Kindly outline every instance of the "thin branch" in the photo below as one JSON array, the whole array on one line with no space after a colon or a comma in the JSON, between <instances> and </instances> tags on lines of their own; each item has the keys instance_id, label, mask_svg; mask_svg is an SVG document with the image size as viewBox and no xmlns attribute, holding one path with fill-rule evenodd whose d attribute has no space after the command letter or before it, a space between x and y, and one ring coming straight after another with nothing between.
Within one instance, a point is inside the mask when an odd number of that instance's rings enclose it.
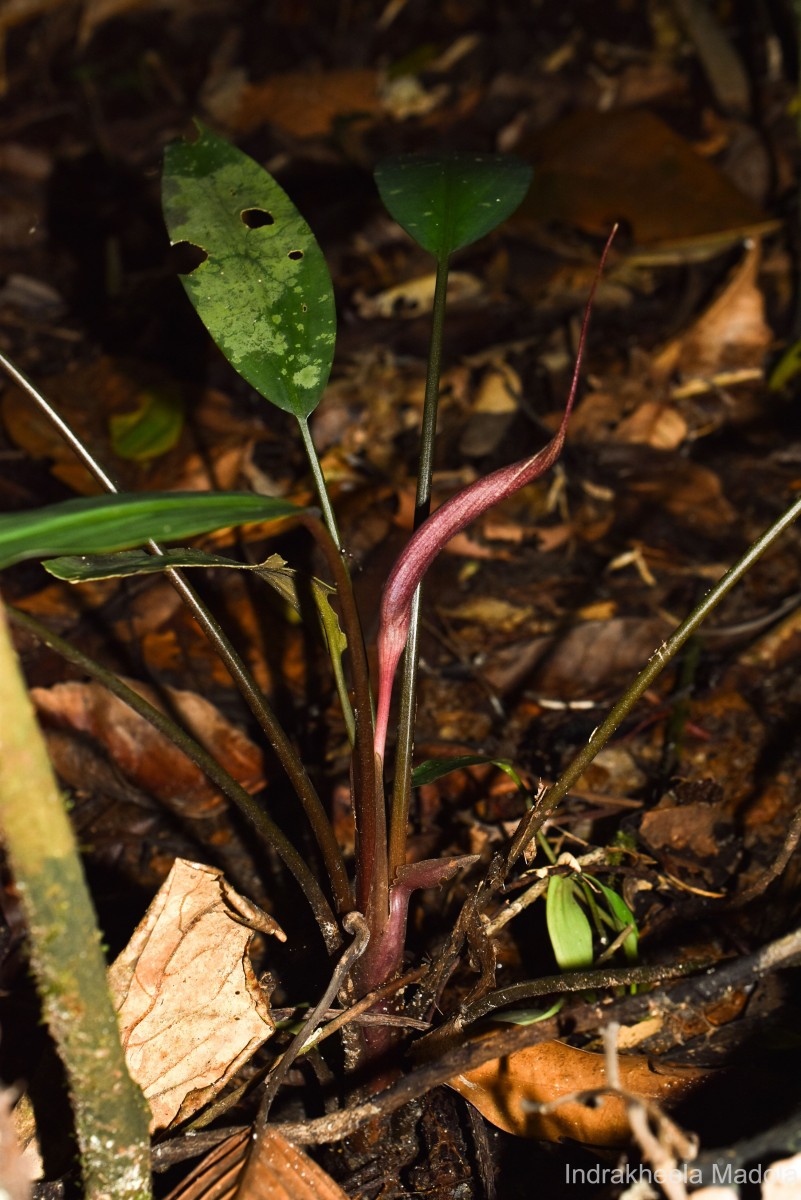
<instances>
[{"instance_id":1,"label":"thin branch","mask_svg":"<svg viewBox=\"0 0 801 1200\"><path fill-rule=\"evenodd\" d=\"M304 1123L279 1123L272 1126L278 1132L300 1144L321 1144L346 1138L368 1121L386 1116L435 1087L486 1062L505 1057L529 1046L572 1033L596 1032L601 1025L612 1019L623 1025L631 1025L659 1011L660 1004L695 1004L712 1002L732 989L741 988L776 970L797 965L801 962L801 932L800 928L748 956L724 963L721 967L708 970L664 993L650 993L562 1009L559 1015L532 1026L515 1026L480 1040L467 1042L438 1059L408 1072L404 1078L369 1101L347 1110Z\"/></svg>"}]
</instances>

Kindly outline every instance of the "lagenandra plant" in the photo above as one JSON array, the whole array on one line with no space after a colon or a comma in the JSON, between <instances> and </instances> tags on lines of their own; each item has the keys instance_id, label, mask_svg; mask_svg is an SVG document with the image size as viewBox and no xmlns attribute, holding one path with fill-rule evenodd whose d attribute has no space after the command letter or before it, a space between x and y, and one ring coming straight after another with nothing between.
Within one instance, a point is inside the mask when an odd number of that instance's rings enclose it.
<instances>
[{"instance_id":1,"label":"lagenandra plant","mask_svg":"<svg viewBox=\"0 0 801 1200\"><path fill-rule=\"evenodd\" d=\"M182 278L188 296L224 356L264 400L294 416L316 486L319 510L301 509L283 501L246 493L123 495L103 466L63 423L34 386L4 359L1 363L56 424L110 495L0 518L0 567L27 558L41 558L49 573L72 582L164 570L221 655L291 783L317 842L323 874L301 854L273 818L188 736L101 668L80 657L76 661L172 735L240 809L257 834L281 857L307 896L329 953L341 948L344 918L356 910L366 919L366 948L353 965L348 986L354 998L371 994L394 976L403 960L409 897L415 889L438 886L475 860L470 856L407 863L406 846L410 794L415 783L475 759L412 766L421 583L435 558L452 536L494 504L546 473L561 453L577 389L591 302L585 312L572 383L558 430L544 448L475 482L430 513L431 479L448 274L452 254L495 229L520 203L530 183L531 168L515 159L492 154L453 153L395 158L376 170L378 190L389 212L436 262L436 283L420 449L414 533L386 580L379 617L377 690L374 695L362 625L334 512L308 422L325 391L335 348L335 306L330 274L313 234L281 187L264 169L233 146L199 125L196 138L169 146L165 159L162 202L170 239L190 264ZM327 566L329 583L311 582L351 745L350 783L357 842L353 864L346 864L324 805L296 748L222 629L185 577L191 568L243 569L245 565L194 549L164 549L162 544L223 527L266 520L301 525L314 538ZM801 498L740 560L658 651L555 785L531 804L492 878L498 887L551 812L654 678L726 592L800 511ZM574 886L558 885L550 896L552 935L560 963L587 962L592 937L579 905L593 898ZM288 602L299 606L295 574L283 563L251 567ZM636 952L636 936L627 926L628 914L613 891L598 887L630 959ZM374 1024L364 1033L357 1056L363 1066L392 1049L392 1037ZM399 697L397 722L393 725L393 691ZM29 618L11 613L12 620L32 626ZM62 654L74 652L50 637Z\"/></svg>"}]
</instances>

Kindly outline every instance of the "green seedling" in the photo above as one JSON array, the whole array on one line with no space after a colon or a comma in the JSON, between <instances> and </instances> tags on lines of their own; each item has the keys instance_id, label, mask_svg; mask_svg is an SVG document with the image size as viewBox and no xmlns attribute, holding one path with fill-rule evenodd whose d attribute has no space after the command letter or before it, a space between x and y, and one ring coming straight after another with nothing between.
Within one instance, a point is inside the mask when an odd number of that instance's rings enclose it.
<instances>
[{"instance_id":1,"label":"green seedling","mask_svg":"<svg viewBox=\"0 0 801 1200\"><path fill-rule=\"evenodd\" d=\"M285 193L261 166L202 127L196 139L171 146L165 158L164 209L171 240L191 261L183 280L188 296L229 363L269 402L296 417L324 517L255 495L136 496L73 501L51 509L0 520L0 565L31 557L61 556L47 564L52 573L73 581L165 570L226 663L284 768L312 828L326 874L321 877L252 799L178 729L175 739L239 805L257 833L280 854L303 888L330 953L340 948L346 915L355 908L365 915L370 940L350 979L356 994L365 995L395 975L402 961L409 897L415 888L437 887L475 857L405 863L410 789L483 759L476 755L426 763L411 771L420 586L426 571L451 536L491 505L547 470L561 453L586 338L586 312L573 381L560 429L545 449L474 484L428 516L449 261L454 252L490 231L521 202L531 175L526 165L492 155L450 155L390 161L377 171L379 190L393 216L436 259L437 273L419 466L415 533L388 578L381 607L377 719L359 617L332 507L309 428L309 417L319 402L331 369L335 335L334 298L328 270L313 235ZM175 541L216 527L290 517L311 532L324 556L331 584L317 588L318 606L352 743L351 782L358 845L351 879L326 812L301 760L245 666L181 572L196 566L232 567L231 561L181 548L164 552L154 539ZM552 811L654 679L723 596L801 511L801 496L726 575L658 651L554 786L530 806L481 901L490 899ZM637 956L637 934L632 916L619 894L591 877L552 875L545 911L559 965L571 969L593 965L594 938L618 937L630 962ZM2 364L55 423L102 485L115 493L114 481L27 380L1 357ZM296 579L283 563L270 562L254 568L291 603ZM392 757L391 698L396 666L405 649L396 750ZM362 1064L386 1050L392 1038L374 1025L363 1034ZM389 824L383 791L385 772L394 775ZM74 661L76 653L39 627L39 635ZM522 789L521 781L508 762L498 761ZM102 679L102 668L82 661L82 667ZM155 557L131 549L147 542ZM120 684L106 675L109 687L121 694Z\"/></svg>"}]
</instances>

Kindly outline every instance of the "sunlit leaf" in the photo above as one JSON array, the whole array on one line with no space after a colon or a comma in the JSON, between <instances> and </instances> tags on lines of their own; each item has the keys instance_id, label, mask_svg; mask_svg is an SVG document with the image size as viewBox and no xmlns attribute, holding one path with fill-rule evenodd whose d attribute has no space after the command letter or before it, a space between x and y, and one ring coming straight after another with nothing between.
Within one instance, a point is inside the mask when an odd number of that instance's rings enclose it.
<instances>
[{"instance_id":1,"label":"sunlit leaf","mask_svg":"<svg viewBox=\"0 0 801 1200\"><path fill-rule=\"evenodd\" d=\"M549 880L546 901L546 919L549 936L558 965L563 970L571 970L589 967L593 962L592 929L587 916L578 898L578 887L572 878L553 874Z\"/></svg>"},{"instance_id":2,"label":"sunlit leaf","mask_svg":"<svg viewBox=\"0 0 801 1200\"><path fill-rule=\"evenodd\" d=\"M382 161L375 171L375 178L382 201L392 216L417 243L441 260L447 259L454 251L479 239L495 228L517 208L528 190L533 169L523 161L509 156L455 151L428 155L404 155Z\"/></svg>"},{"instance_id":3,"label":"sunlit leaf","mask_svg":"<svg viewBox=\"0 0 801 1200\"><path fill-rule=\"evenodd\" d=\"M250 493L214 492L124 494L75 499L33 510L0 516L0 569L27 559L37 559L57 555L104 553L143 544L150 540L169 541L239 524L269 521L297 514L298 508L285 501Z\"/></svg>"},{"instance_id":4,"label":"sunlit leaf","mask_svg":"<svg viewBox=\"0 0 801 1200\"><path fill-rule=\"evenodd\" d=\"M197 141L177 141L166 150L163 180L163 208L172 244L188 253L190 271L181 277L186 291L209 332L231 364L264 398L304 420L318 404L330 372L335 340L335 310L330 274L314 235L282 188L260 165L232 145L200 125Z\"/></svg>"}]
</instances>

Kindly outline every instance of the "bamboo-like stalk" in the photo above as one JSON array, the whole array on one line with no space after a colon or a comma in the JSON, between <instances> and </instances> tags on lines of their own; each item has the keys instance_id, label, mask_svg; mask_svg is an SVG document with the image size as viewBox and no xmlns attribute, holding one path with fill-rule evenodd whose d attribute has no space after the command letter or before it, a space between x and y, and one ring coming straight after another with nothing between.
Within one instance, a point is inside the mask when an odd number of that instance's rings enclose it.
<instances>
[{"instance_id":1,"label":"bamboo-like stalk","mask_svg":"<svg viewBox=\"0 0 801 1200\"><path fill-rule=\"evenodd\" d=\"M10 638L4 611L0 611L0 822L11 869L19 891L30 934L30 956L45 1019L66 1069L83 1171L84 1193L88 1200L148 1200L152 1195L150 1165L149 1110L140 1090L128 1074L111 997L108 990L100 936L74 838Z\"/></svg>"}]
</instances>

